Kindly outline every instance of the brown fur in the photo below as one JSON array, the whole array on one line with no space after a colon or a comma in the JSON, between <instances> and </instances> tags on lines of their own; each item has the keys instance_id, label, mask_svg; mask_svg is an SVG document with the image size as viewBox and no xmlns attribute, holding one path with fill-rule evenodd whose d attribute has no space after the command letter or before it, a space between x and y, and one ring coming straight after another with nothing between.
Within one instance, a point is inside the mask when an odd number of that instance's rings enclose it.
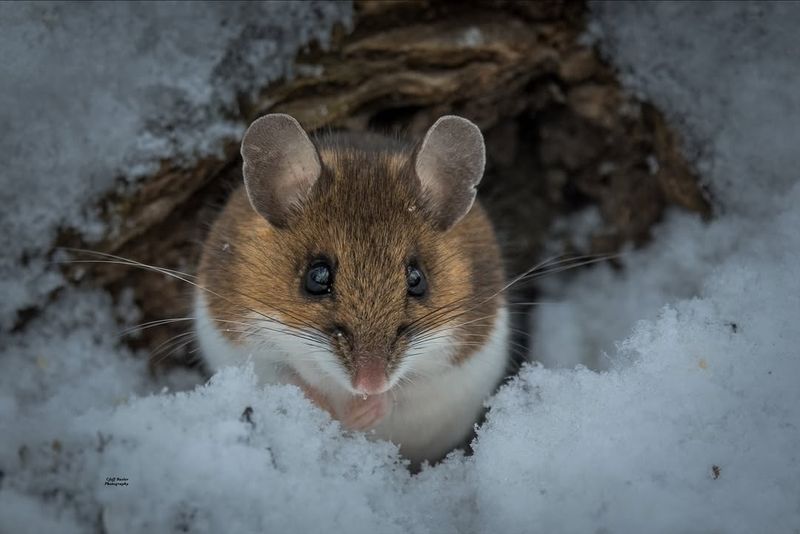
<instances>
[{"instance_id":1,"label":"brown fur","mask_svg":"<svg viewBox=\"0 0 800 534\"><path fill-rule=\"evenodd\" d=\"M504 279L498 248L490 221L477 201L463 219L446 232L437 231L422 207L419 182L413 173L412 148L399 141L374 135L333 134L316 140L323 171L306 200L295 208L285 228L275 228L253 210L243 187L234 192L207 239L199 271L200 285L215 292L207 295L210 314L217 319L241 320L244 315L253 310L299 329L316 329L326 337L346 368L352 373L359 358L385 357L388 370L396 366L408 345L407 334L421 334L425 327L470 323L458 329L459 348L453 362L469 358L489 333L502 298L500 292ZM335 270L332 294L325 297L310 297L303 293L303 277L310 262L319 257L329 258ZM405 268L412 258L417 261L427 277L428 295L419 299L407 295ZM349 335L338 339L332 335L335 328L342 327ZM234 342L241 341L241 334L230 332L225 334Z\"/></svg>"}]
</instances>

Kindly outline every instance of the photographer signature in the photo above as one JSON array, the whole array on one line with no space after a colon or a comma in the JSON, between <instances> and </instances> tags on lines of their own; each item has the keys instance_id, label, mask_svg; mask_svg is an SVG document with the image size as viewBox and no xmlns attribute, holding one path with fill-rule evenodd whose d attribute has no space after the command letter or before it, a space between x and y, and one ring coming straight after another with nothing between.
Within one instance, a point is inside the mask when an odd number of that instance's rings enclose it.
<instances>
[{"instance_id":1,"label":"photographer signature","mask_svg":"<svg viewBox=\"0 0 800 534\"><path fill-rule=\"evenodd\" d=\"M122 477L106 477L104 486L129 486L128 478Z\"/></svg>"}]
</instances>

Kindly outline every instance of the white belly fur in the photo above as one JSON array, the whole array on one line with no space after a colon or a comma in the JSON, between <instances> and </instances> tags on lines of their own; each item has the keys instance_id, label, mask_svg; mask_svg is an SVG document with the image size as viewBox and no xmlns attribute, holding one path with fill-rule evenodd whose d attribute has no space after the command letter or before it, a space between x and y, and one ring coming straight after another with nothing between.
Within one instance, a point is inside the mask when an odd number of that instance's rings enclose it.
<instances>
[{"instance_id":1,"label":"white belly fur","mask_svg":"<svg viewBox=\"0 0 800 534\"><path fill-rule=\"evenodd\" d=\"M503 307L498 312L492 332L484 346L461 364L448 369L435 377L403 386L396 394L392 413L368 434L372 437L389 440L399 445L404 456L415 462L438 458L466 439L483 408L483 401L493 392L506 370L508 355L509 320L507 310ZM213 372L223 367L244 364L250 360L261 383L268 384L283 383L280 370L272 361L242 347L233 344L220 334L210 318L202 294L195 298L195 326L198 340L205 360ZM259 352L270 348L261 346Z\"/></svg>"}]
</instances>

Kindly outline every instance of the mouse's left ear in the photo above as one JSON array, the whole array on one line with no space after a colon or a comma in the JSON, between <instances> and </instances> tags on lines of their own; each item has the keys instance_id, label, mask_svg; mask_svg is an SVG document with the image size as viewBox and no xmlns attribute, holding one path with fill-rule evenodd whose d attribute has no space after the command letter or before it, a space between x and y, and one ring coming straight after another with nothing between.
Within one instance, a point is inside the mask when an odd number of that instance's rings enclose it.
<instances>
[{"instance_id":1,"label":"mouse's left ear","mask_svg":"<svg viewBox=\"0 0 800 534\"><path fill-rule=\"evenodd\" d=\"M442 231L450 228L468 213L474 202L476 194L476 188L483 175L485 164L485 148L482 133L476 125L467 119L452 115L440 117L427 132L415 155L414 168L422 189L424 206L437 228Z\"/></svg>"},{"instance_id":2,"label":"mouse's left ear","mask_svg":"<svg viewBox=\"0 0 800 534\"><path fill-rule=\"evenodd\" d=\"M279 228L287 226L293 212L306 196L321 174L321 165L316 148L297 120L287 114L269 114L259 118L252 123L244 135L241 147L244 180L247 194L254 209L269 222Z\"/></svg>"}]
</instances>

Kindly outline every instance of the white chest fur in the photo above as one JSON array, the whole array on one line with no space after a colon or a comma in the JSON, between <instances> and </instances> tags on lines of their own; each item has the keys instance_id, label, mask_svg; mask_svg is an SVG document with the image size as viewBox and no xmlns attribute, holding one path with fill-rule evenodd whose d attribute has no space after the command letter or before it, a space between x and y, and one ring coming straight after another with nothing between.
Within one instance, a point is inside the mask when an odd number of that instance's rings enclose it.
<instances>
[{"instance_id":1,"label":"white chest fur","mask_svg":"<svg viewBox=\"0 0 800 534\"><path fill-rule=\"evenodd\" d=\"M398 444L406 457L416 462L440 456L463 441L469 434L482 409L484 400L491 394L506 370L509 332L508 313L505 308L500 308L491 332L484 345L461 364L445 368L440 372L404 385L391 393L394 404L391 414L369 434L374 437L389 440ZM210 317L203 296L198 294L195 301L195 328L204 358L212 371L231 365L241 365L251 360L261 383L282 383L281 362L291 361L292 355L280 340L260 342L257 347L234 345L223 336ZM333 392L334 402L340 402L350 394L345 391Z\"/></svg>"},{"instance_id":2,"label":"white chest fur","mask_svg":"<svg viewBox=\"0 0 800 534\"><path fill-rule=\"evenodd\" d=\"M414 461L438 457L461 443L467 438L483 408L483 403L492 393L505 373L508 360L508 338L509 334L508 313L505 308L500 308L491 333L485 344L460 365L448 368L438 375L404 388L397 398L395 407L390 416L375 429L375 435L399 444L404 455Z\"/></svg>"}]
</instances>

